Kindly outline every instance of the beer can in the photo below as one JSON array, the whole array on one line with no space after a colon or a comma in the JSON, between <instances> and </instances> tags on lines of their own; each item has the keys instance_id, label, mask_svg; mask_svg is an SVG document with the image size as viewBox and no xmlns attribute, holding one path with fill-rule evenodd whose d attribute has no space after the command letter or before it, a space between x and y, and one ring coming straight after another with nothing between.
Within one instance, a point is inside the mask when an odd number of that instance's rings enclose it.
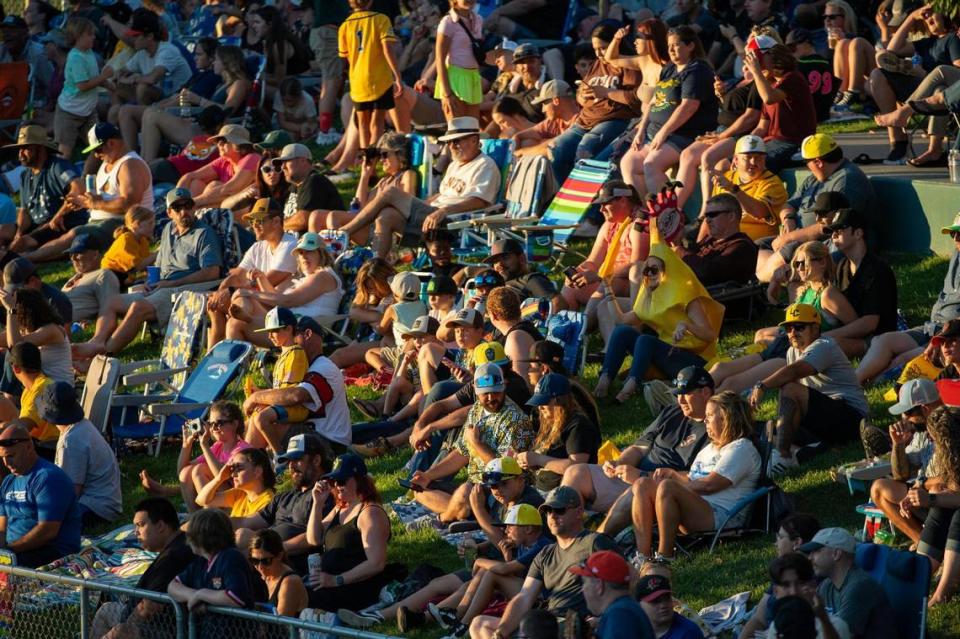
<instances>
[{"instance_id":1,"label":"beer can","mask_svg":"<svg viewBox=\"0 0 960 639\"><path fill-rule=\"evenodd\" d=\"M97 194L96 181L96 176L92 175L85 175L85 184L86 192L93 195Z\"/></svg>"}]
</instances>

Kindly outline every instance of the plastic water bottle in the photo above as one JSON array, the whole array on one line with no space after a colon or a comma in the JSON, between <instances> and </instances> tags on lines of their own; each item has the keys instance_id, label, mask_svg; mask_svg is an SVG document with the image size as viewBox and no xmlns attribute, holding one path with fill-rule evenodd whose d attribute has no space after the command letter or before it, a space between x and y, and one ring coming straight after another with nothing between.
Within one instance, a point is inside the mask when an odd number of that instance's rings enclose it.
<instances>
[{"instance_id":1,"label":"plastic water bottle","mask_svg":"<svg viewBox=\"0 0 960 639\"><path fill-rule=\"evenodd\" d=\"M948 156L948 165L950 182L955 183L960 183L960 152L956 149L950 149Z\"/></svg>"},{"instance_id":2,"label":"plastic water bottle","mask_svg":"<svg viewBox=\"0 0 960 639\"><path fill-rule=\"evenodd\" d=\"M361 207L361 203L358 197L354 197L351 201L349 207L349 211L352 215L356 215L360 211Z\"/></svg>"},{"instance_id":3,"label":"plastic water bottle","mask_svg":"<svg viewBox=\"0 0 960 639\"><path fill-rule=\"evenodd\" d=\"M922 59L920 55L916 53L911 57L911 62L914 67L920 67L922 63Z\"/></svg>"}]
</instances>

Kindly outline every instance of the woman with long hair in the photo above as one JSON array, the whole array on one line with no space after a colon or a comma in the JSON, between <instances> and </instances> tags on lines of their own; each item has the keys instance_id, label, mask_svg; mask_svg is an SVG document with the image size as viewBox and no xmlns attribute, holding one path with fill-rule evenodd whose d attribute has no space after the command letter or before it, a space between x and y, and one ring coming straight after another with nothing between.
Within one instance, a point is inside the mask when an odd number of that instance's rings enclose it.
<instances>
[{"instance_id":1,"label":"woman with long hair","mask_svg":"<svg viewBox=\"0 0 960 639\"><path fill-rule=\"evenodd\" d=\"M308 603L307 591L300 576L286 563L287 556L281 536L273 529L262 529L254 534L247 549L249 560L266 584L268 595L268 602L275 610L278 615L298 618L301 611L307 607ZM268 633L272 636L281 636L280 634ZM280 630L279 626L274 629Z\"/></svg>"},{"instance_id":2,"label":"woman with long hair","mask_svg":"<svg viewBox=\"0 0 960 639\"><path fill-rule=\"evenodd\" d=\"M604 54L604 59L613 66L639 71L641 75L641 83L636 87L635 98L642 106L642 110L646 110L655 93L658 80L664 66L670 63L667 42L667 26L658 18L648 18L636 23L634 29L634 43L636 50L636 56L621 56L621 43L629 34L629 27L620 28L614 35Z\"/></svg>"},{"instance_id":3,"label":"woman with long hair","mask_svg":"<svg viewBox=\"0 0 960 639\"><path fill-rule=\"evenodd\" d=\"M690 269L669 246L659 242L659 230L653 218L649 226L651 237L650 257L632 269L631 280L639 283L633 308L623 313L611 291L604 285L600 290L606 310L616 319L616 325L608 341L604 360L594 394L599 399L607 396L611 382L618 373L626 357L632 354L633 359L627 379L616 400L623 403L635 394L653 366L671 379L682 369L690 365L702 366L715 352L724 308L712 298Z\"/></svg>"},{"instance_id":4,"label":"woman with long hair","mask_svg":"<svg viewBox=\"0 0 960 639\"><path fill-rule=\"evenodd\" d=\"M380 326L384 313L393 301L390 280L396 273L395 268L382 258L373 258L363 264L356 274L356 293L349 312L351 320L370 326L374 330ZM356 340L336 350L330 355L330 359L340 368L345 368L364 361L366 352L374 348L380 347L380 342L369 340L360 342Z\"/></svg>"},{"instance_id":5,"label":"woman with long hair","mask_svg":"<svg viewBox=\"0 0 960 639\"><path fill-rule=\"evenodd\" d=\"M267 58L266 72L268 85L275 90L287 76L296 76L309 70L310 50L296 35L287 24L281 13L276 7L267 5L259 8L255 12L267 26L263 36L263 53Z\"/></svg>"},{"instance_id":6,"label":"woman with long hair","mask_svg":"<svg viewBox=\"0 0 960 639\"><path fill-rule=\"evenodd\" d=\"M275 201L281 203L286 202L290 191L290 186L281 170L274 161L273 153L265 153L260 159L255 181L249 186L238 194L225 198L221 203L221 207L233 210L236 222L242 222L245 215L256 200L262 198L271 198Z\"/></svg>"},{"instance_id":7,"label":"woman with long hair","mask_svg":"<svg viewBox=\"0 0 960 639\"><path fill-rule=\"evenodd\" d=\"M319 567L312 568L308 578L310 607L334 612L340 609L360 610L378 601L380 589L390 580L385 573L387 549L390 533L389 519L381 504L381 498L363 460L355 454L347 453L336 458L332 472L325 475L313 488L313 502L306 530L306 540L308 544L325 548ZM336 506L324 517L323 512L328 499L332 495Z\"/></svg>"},{"instance_id":8,"label":"woman with long hair","mask_svg":"<svg viewBox=\"0 0 960 639\"><path fill-rule=\"evenodd\" d=\"M849 3L844 0L830 0L824 5L823 22L827 37L827 45L833 53L833 77L840 82L836 106L848 109L852 106L860 106L863 101L865 84L872 71L876 67L874 46L860 35L856 13Z\"/></svg>"},{"instance_id":9,"label":"woman with long hair","mask_svg":"<svg viewBox=\"0 0 960 639\"><path fill-rule=\"evenodd\" d=\"M704 421L710 442L697 454L689 471L660 468L633 484L633 522L636 534L637 553L643 560L651 557L653 526L657 525L659 533L658 552L652 556L653 561L669 562L674 559L677 531L692 532L713 530L726 520L734 505L754 489L760 476L761 464L760 456L751 439L753 432L753 416L749 405L740 395L727 391L713 396L708 400ZM743 510L737 517L742 520L749 510Z\"/></svg>"},{"instance_id":10,"label":"woman with long hair","mask_svg":"<svg viewBox=\"0 0 960 639\"><path fill-rule=\"evenodd\" d=\"M695 141L697 137L716 128L718 103L713 87L714 72L707 61L699 38L690 27L682 26L671 29L668 35L668 49L671 62L662 69L656 90L649 107L644 113L631 146L620 162L623 179L641 194L658 192L666 181L666 171L679 163L681 151Z\"/></svg>"},{"instance_id":11,"label":"woman with long hair","mask_svg":"<svg viewBox=\"0 0 960 639\"><path fill-rule=\"evenodd\" d=\"M916 552L931 559L933 573L942 565L941 576L934 593L927 602L930 607L949 602L953 597L960 583L960 481L960 408L949 406L940 406L926 420L926 429L934 447L934 461L940 483L936 486L925 485L913 486L899 506L905 517L924 508L929 508Z\"/></svg>"},{"instance_id":12,"label":"woman with long hair","mask_svg":"<svg viewBox=\"0 0 960 639\"><path fill-rule=\"evenodd\" d=\"M792 283L789 293L790 303L808 304L815 307L821 318L821 334L831 337L830 331L858 319L858 315L843 293L834 283L835 265L830 255L830 250L823 242L813 241L800 245L794 255L788 281ZM786 364L786 355L790 343L780 327L768 327L757 330L754 342L765 345L763 352L750 354L717 364L710 370L719 390L742 392ZM851 357L862 354L866 350L864 340L856 338L833 337L839 346Z\"/></svg>"},{"instance_id":13,"label":"woman with long hair","mask_svg":"<svg viewBox=\"0 0 960 639\"><path fill-rule=\"evenodd\" d=\"M477 0L452 0L449 13L442 18L438 26L434 62L436 77L434 97L441 101L444 114L448 121L456 117L467 116L479 118L479 108L483 95L479 69L481 61L476 59L473 42L482 40L482 18L473 11Z\"/></svg>"},{"instance_id":14,"label":"woman with long hair","mask_svg":"<svg viewBox=\"0 0 960 639\"><path fill-rule=\"evenodd\" d=\"M601 442L601 435L598 425L588 416L572 394L571 382L566 376L551 372L541 377L527 405L537 408L539 415L539 430L529 451L517 453L516 459L523 469L542 468L562 476L566 468L575 463L597 463L597 452Z\"/></svg>"},{"instance_id":15,"label":"woman with long hair","mask_svg":"<svg viewBox=\"0 0 960 639\"><path fill-rule=\"evenodd\" d=\"M267 506L273 498L276 476L270 459L263 449L251 447L235 450L232 454L228 462L222 466L214 478L205 484L196 497L196 504L204 508L217 508L229 510L231 521L235 522L254 515ZM223 490L229 484L233 486Z\"/></svg>"},{"instance_id":16,"label":"woman with long hair","mask_svg":"<svg viewBox=\"0 0 960 639\"><path fill-rule=\"evenodd\" d=\"M141 140L141 155L148 163L158 158L161 144L164 140L179 146L185 146L196 136L204 133L194 119L181 117L170 112L168 108L183 105L205 108L215 106L223 110L225 119L236 116L245 106L252 84L247 72L242 50L237 46L224 45L216 48L211 59L201 55L202 48L198 48L197 59L205 64L210 60L213 73L222 78L222 82L209 98L199 94L190 88L184 88L180 92L146 109L142 115Z\"/></svg>"},{"instance_id":17,"label":"woman with long hair","mask_svg":"<svg viewBox=\"0 0 960 639\"><path fill-rule=\"evenodd\" d=\"M277 306L287 308L299 315L311 317L318 320L337 314L343 293L342 281L333 266L333 259L320 238L316 233L309 232L302 235L294 250L297 261L299 273L283 285L281 289L276 288L262 272L257 274L257 289L238 289L231 300L231 317L227 320L226 335L227 339L241 339L265 348L272 346L266 333L257 331L263 327L266 314L269 309Z\"/></svg>"},{"instance_id":18,"label":"woman with long hair","mask_svg":"<svg viewBox=\"0 0 960 639\"><path fill-rule=\"evenodd\" d=\"M0 300L6 310L7 319L6 328L7 349L20 342L30 342L38 347L41 355L41 368L44 375L53 380L74 383L74 375L72 365L72 356L69 337L62 324L72 318L61 318L57 312L48 302L40 290L24 287L12 292L0 291Z\"/></svg>"}]
</instances>

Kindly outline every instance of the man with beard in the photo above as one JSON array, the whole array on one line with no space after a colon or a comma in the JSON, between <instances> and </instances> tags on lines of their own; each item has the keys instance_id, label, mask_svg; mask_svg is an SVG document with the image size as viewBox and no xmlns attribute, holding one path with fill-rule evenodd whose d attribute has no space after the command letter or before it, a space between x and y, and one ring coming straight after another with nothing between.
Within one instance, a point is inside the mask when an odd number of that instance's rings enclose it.
<instances>
[{"instance_id":1,"label":"man with beard","mask_svg":"<svg viewBox=\"0 0 960 639\"><path fill-rule=\"evenodd\" d=\"M546 276L541 273L530 270L527 260L523 244L515 239L501 239L493 243L490 254L484 261L502 276L506 282L506 286L515 290L520 296L522 300L531 297L537 297L551 299L557 294L555 286Z\"/></svg>"},{"instance_id":2,"label":"man with beard","mask_svg":"<svg viewBox=\"0 0 960 639\"><path fill-rule=\"evenodd\" d=\"M313 505L312 488L322 475L329 471L333 455L328 445L315 433L304 433L291 438L284 454L278 458L278 462L288 463L288 472L293 485L293 489L276 494L267 507L253 516L238 520L236 532L237 547L246 552L255 531L268 528L278 533L284 542L284 549L293 566L301 574L305 574L306 564L305 557L313 548L306 541L306 527ZM323 513L330 509L328 504Z\"/></svg>"}]
</instances>

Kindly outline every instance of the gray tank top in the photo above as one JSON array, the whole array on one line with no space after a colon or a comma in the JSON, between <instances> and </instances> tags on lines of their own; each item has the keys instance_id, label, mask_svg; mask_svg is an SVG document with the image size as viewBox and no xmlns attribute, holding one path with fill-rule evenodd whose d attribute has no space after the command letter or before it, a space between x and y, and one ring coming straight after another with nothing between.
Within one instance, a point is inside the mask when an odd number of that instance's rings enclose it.
<instances>
[{"instance_id":1,"label":"gray tank top","mask_svg":"<svg viewBox=\"0 0 960 639\"><path fill-rule=\"evenodd\" d=\"M63 340L58 343L39 347L41 358L41 367L43 374L55 381L61 381L74 384L75 380L72 365L72 355L70 341L61 329Z\"/></svg>"}]
</instances>

